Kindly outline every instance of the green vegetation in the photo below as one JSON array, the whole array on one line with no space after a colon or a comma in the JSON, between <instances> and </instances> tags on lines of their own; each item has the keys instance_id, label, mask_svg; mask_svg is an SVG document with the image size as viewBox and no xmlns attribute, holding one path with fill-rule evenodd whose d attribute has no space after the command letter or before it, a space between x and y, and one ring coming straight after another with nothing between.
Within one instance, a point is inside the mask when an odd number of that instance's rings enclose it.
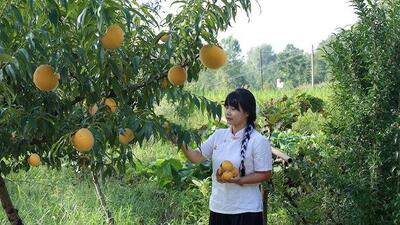
<instances>
[{"instance_id":1,"label":"green vegetation","mask_svg":"<svg viewBox=\"0 0 400 225\"><path fill-rule=\"evenodd\" d=\"M210 162L197 165L189 164L174 145L170 143L171 135L177 136L178 145L184 141L195 147L218 127L225 127L222 104L226 95L236 86L247 86L254 92L258 105L257 127L278 148L292 157L293 161L290 165L278 160L274 162L273 181L262 184L269 189L268 224L381 225L400 224L400 0L382 1L352 0L360 21L350 29L341 31L322 44L317 56L316 69L318 83L332 78L330 83L322 83L314 87L307 86L308 56L290 44L282 53L275 54L268 44L250 52L247 63L241 58L238 42L231 37L221 42L227 53L215 46L207 46L220 54L219 60L206 59L212 52L205 51L201 57L202 65L197 58L204 42L217 45L216 34L227 27L240 8L249 13L252 4L248 0L214 2L200 0L178 1L179 13L161 18L159 2L126 4L118 0L84 2L61 1L7 1L0 4L0 157L1 181L5 180L8 193L0 182L0 194L5 211L0 211L0 224L7 224L10 216L14 216L14 223L20 224L18 213L26 224L105 224L135 224L207 224L210 187ZM264 85L255 77L258 64L270 74ZM288 85L279 91L273 88L273 81L281 76ZM228 65L218 71L202 69L222 66L228 54ZM187 78L190 82L179 88L170 83L184 83ZM13 202L3 200L10 195ZM264 49L266 56L258 57ZM173 66L175 72L168 71ZM218 89L212 86L221 84Z\"/></svg>"},{"instance_id":2,"label":"green vegetation","mask_svg":"<svg viewBox=\"0 0 400 225\"><path fill-rule=\"evenodd\" d=\"M114 213L116 224L172 224L176 225L207 224L208 220L208 199L210 188L210 181L207 177L210 173L208 164L196 166L188 164L182 155L178 154L177 147L167 142L144 142L141 148L138 144L133 147L135 163L129 166L124 176L106 178L104 185L104 191L110 207ZM104 219L88 170L78 173L68 168L58 171L42 166L25 172L14 173L7 177L7 185L10 190L18 190L11 193L11 197L27 224L100 224ZM287 211L280 203L279 196L273 193L270 197L270 210L269 217L271 224L290 224L293 219ZM283 94L291 96L301 92L318 93L320 97L327 96L330 91L327 85L313 90L307 88L277 92L265 91L255 91L256 100L261 102L263 98L277 97ZM188 115L186 124L201 124L198 119L208 124L207 117L199 112ZM221 90L207 95L212 99L224 99L225 93ZM287 142L281 134L279 141L274 141L280 144L285 151L291 152L281 144ZM0 210L0 223L6 223L4 212ZM281 175L277 174L273 182L282 183ZM174 110L173 104L169 106L163 105L162 110ZM175 179L172 171L178 172L179 182ZM175 115L171 120L179 121L179 115Z\"/></svg>"},{"instance_id":3,"label":"green vegetation","mask_svg":"<svg viewBox=\"0 0 400 225\"><path fill-rule=\"evenodd\" d=\"M17 174L11 174L6 181L9 189L14 190L11 195L26 224L38 225L45 224L53 225L60 224L67 224L71 225L80 224L90 225L103 224L104 218L93 187L89 177L81 176L68 169L57 171L43 167L33 169L28 172L21 172ZM206 200L201 193L195 189L188 189L184 191L163 188L155 181L150 180L138 175L124 179L110 178L104 184L104 191L110 206L114 213L116 224L131 225L143 224L147 225L162 224L194 224L198 221L202 224L206 224L208 210ZM9 224L2 210L0 216L0 224Z\"/></svg>"},{"instance_id":4,"label":"green vegetation","mask_svg":"<svg viewBox=\"0 0 400 225\"><path fill-rule=\"evenodd\" d=\"M400 1L358 1L353 1L361 21L349 30L341 32L328 46L327 50L327 58L336 81L333 87L334 93L333 104L327 137L329 142L333 147L331 159L338 170L330 174L339 178L331 184L329 188L336 191L335 200L337 214L335 218L336 223L349 224L400 224L400 146L399 142L400 126L400 37Z\"/></svg>"}]
</instances>

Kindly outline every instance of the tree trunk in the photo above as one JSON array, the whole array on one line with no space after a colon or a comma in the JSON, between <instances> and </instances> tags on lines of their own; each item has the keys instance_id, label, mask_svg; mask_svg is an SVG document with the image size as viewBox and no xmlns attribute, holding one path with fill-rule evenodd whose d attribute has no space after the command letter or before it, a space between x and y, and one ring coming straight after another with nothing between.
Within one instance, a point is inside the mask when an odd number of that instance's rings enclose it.
<instances>
[{"instance_id":1,"label":"tree trunk","mask_svg":"<svg viewBox=\"0 0 400 225\"><path fill-rule=\"evenodd\" d=\"M12 225L23 225L22 219L20 218L18 214L18 210L14 208L3 178L0 173L0 199L3 207L8 218L8 219Z\"/></svg>"},{"instance_id":2,"label":"tree trunk","mask_svg":"<svg viewBox=\"0 0 400 225\"><path fill-rule=\"evenodd\" d=\"M108 224L111 225L115 225L115 223L114 219L110 210L107 206L106 202L105 197L101 189L101 186L98 180L98 178L96 173L93 169L92 172L92 174L93 182L95 186L97 196L100 202L101 206L103 210Z\"/></svg>"}]
</instances>

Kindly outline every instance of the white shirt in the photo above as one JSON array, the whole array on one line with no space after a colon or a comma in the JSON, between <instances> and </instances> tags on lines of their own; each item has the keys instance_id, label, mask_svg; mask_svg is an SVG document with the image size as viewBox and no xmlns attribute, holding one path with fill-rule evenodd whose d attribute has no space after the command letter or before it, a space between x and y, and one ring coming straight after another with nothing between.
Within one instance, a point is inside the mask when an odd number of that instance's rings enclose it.
<instances>
[{"instance_id":1,"label":"white shirt","mask_svg":"<svg viewBox=\"0 0 400 225\"><path fill-rule=\"evenodd\" d=\"M239 168L241 160L241 143L244 136L245 127L234 135L231 131L231 127L226 129L217 129L198 149L206 159L212 159L212 166L213 170L212 177L212 190L209 205L210 210L214 212L226 214L237 214L247 212L262 212L262 198L259 183L255 184L249 184L241 185L230 183L219 183L216 179L216 172L223 160L230 160L236 168ZM253 130L248 143L244 162L247 175L256 171L272 171L272 156L270 143L267 138L255 130Z\"/></svg>"}]
</instances>

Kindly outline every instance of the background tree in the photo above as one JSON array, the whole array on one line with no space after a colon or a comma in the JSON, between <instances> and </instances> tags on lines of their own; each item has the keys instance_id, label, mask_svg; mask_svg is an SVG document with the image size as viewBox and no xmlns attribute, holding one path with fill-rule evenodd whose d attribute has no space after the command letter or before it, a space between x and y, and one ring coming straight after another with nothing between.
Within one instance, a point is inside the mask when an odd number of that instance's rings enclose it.
<instances>
[{"instance_id":1,"label":"background tree","mask_svg":"<svg viewBox=\"0 0 400 225\"><path fill-rule=\"evenodd\" d=\"M332 78L328 68L328 62L325 58L324 55L324 47L328 45L327 44L333 40L334 36L332 36L324 40L320 43L315 51L314 60L314 83L316 84L326 82L328 81Z\"/></svg>"},{"instance_id":2,"label":"background tree","mask_svg":"<svg viewBox=\"0 0 400 225\"><path fill-rule=\"evenodd\" d=\"M278 76L280 79L286 83L284 84L292 87L296 87L303 84L307 83L311 80L310 75L310 58L308 54L305 54L303 50L296 48L293 44L288 44L284 50L277 55L277 70Z\"/></svg>"},{"instance_id":3,"label":"background tree","mask_svg":"<svg viewBox=\"0 0 400 225\"><path fill-rule=\"evenodd\" d=\"M296 87L300 85L311 83L311 65L310 54L306 53L302 50L295 47L291 44L287 45L283 51L278 53L274 52L271 45L265 44L252 48L248 52L245 59L243 58L240 47L240 43L232 36L220 41L230 57L229 63L221 70L216 71L212 70L202 71L205 75L201 76L197 84L198 88L202 87L207 90L214 90L217 88L231 88L247 85L255 89L261 89L261 83L264 83L264 88L268 86L272 87L276 87L277 79L286 80L286 87ZM329 41L333 40L333 36L321 42L315 51L314 60L314 83L318 84L329 81L330 77L327 60L324 58L322 49Z\"/></svg>"},{"instance_id":4,"label":"background tree","mask_svg":"<svg viewBox=\"0 0 400 225\"><path fill-rule=\"evenodd\" d=\"M102 206L105 204L97 176L101 174L107 176L124 172L128 163L133 163L132 144L142 144L145 139L169 139L170 132L178 135L178 144L199 142L199 136L168 121L154 112L154 108L163 98L206 111L214 117L221 116L221 107L216 103L190 93L180 86L174 86L165 82L166 75L172 83L197 80L202 67L198 60L199 52L204 43L217 44L216 36L219 30L225 30L240 8L248 12L251 7L250 1L214 2L193 0L175 2L176 14L169 14L162 18L158 13L159 2L155 1L150 4L141 4L137 1L9 1L2 5L0 21L0 117L0 175L5 176L11 171L26 170L40 163L58 169L65 165L80 168L82 159L88 163ZM2 178L0 179L0 198L11 223L18 224L22 222L10 200ZM113 224L111 213L104 207L108 223ZM173 66L177 66L177 70L167 73Z\"/></svg>"},{"instance_id":5,"label":"background tree","mask_svg":"<svg viewBox=\"0 0 400 225\"><path fill-rule=\"evenodd\" d=\"M232 89L245 86L248 82L243 72L244 72L243 68L244 62L243 57L241 54L241 50L240 45L237 39L233 38L233 36L230 36L221 40L221 45L226 51L228 57L228 61L226 65L222 69L218 70L209 69L209 70L202 71L198 81L196 84L196 89L213 90L220 88L227 88Z\"/></svg>"},{"instance_id":6,"label":"background tree","mask_svg":"<svg viewBox=\"0 0 400 225\"><path fill-rule=\"evenodd\" d=\"M221 43L223 47L226 51L228 55L229 60L227 66L224 67L224 71L226 76L225 79L228 88L232 89L248 85L248 82L245 76L243 69L244 62L240 45L237 39L234 39L233 36L229 36L229 37L222 39Z\"/></svg>"},{"instance_id":7,"label":"background tree","mask_svg":"<svg viewBox=\"0 0 400 225\"><path fill-rule=\"evenodd\" d=\"M276 76L275 67L271 65L273 65L276 60L276 55L273 50L271 45L268 44L264 44L257 47L250 49L247 55L246 68L245 74L252 86L257 88L261 88L261 83L264 82L264 84L268 83L272 85L276 83ZM262 77L261 79L261 69L262 71Z\"/></svg>"}]
</instances>

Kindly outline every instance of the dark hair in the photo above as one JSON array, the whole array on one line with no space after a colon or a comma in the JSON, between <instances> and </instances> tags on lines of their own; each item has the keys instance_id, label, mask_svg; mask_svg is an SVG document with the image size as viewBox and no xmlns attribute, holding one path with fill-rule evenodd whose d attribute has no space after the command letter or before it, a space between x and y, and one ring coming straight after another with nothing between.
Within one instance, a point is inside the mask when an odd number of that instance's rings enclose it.
<instances>
[{"instance_id":1,"label":"dark hair","mask_svg":"<svg viewBox=\"0 0 400 225\"><path fill-rule=\"evenodd\" d=\"M228 94L225 100L224 104L225 108L227 106L231 106L236 108L239 109L239 105L249 116L247 122L248 125L252 125L254 128L254 122L256 119L256 101L254 95L248 90L243 88L239 88L234 91Z\"/></svg>"},{"instance_id":2,"label":"dark hair","mask_svg":"<svg viewBox=\"0 0 400 225\"><path fill-rule=\"evenodd\" d=\"M226 98L224 103L225 107L230 106L234 107L237 109L243 108L241 109L248 114L247 125L241 145L241 163L239 168L241 176L245 176L245 166L244 164L245 154L250 137L250 136L254 129L255 125L254 123L256 119L256 103L254 95L248 90L243 88L239 88L234 91L228 94Z\"/></svg>"}]
</instances>

